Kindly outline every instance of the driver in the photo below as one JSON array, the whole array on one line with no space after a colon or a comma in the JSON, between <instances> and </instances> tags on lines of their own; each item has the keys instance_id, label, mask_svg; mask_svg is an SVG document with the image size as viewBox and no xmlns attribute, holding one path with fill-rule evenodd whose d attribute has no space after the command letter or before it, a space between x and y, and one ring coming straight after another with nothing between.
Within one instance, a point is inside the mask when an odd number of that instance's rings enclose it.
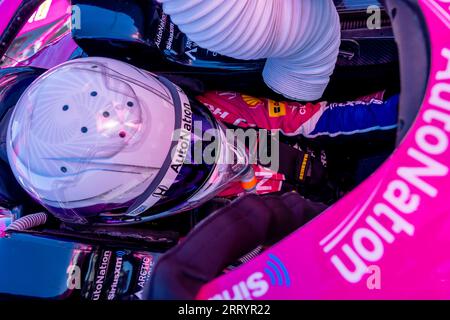
<instances>
[{"instance_id":1,"label":"driver","mask_svg":"<svg viewBox=\"0 0 450 320\"><path fill-rule=\"evenodd\" d=\"M258 128L281 132L283 136L335 136L396 128L398 96L384 100L383 94L379 93L346 103L313 103L281 102L229 92L209 92L195 98L187 96L183 90L169 81L119 61L103 58L83 58L65 63L48 71L31 84L22 95L11 115L7 115L7 155L13 172L21 187L33 198L58 218L68 223L123 224L143 222L195 208L216 196L234 197L248 191L260 194L301 189L310 186L326 186L326 164L323 157L300 150L287 143L280 141L280 163L276 171L248 161L249 146L235 145L226 138L226 131L228 127ZM212 153L215 163L193 161L197 145L212 131L216 133L211 140L216 141ZM195 123L201 123L201 132L196 131ZM200 143L204 155L209 147Z\"/></svg>"}]
</instances>

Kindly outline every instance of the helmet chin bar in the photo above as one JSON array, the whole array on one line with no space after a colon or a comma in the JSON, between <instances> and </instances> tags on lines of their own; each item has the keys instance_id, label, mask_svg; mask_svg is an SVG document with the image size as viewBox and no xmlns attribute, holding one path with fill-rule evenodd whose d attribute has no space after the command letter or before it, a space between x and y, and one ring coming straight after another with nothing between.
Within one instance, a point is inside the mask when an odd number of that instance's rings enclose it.
<instances>
[{"instance_id":1,"label":"helmet chin bar","mask_svg":"<svg viewBox=\"0 0 450 320\"><path fill-rule=\"evenodd\" d=\"M248 156L245 151L232 145L228 142L222 125L217 122L219 145L226 147L218 149L218 160L205 183L187 200L171 209L146 216L139 216L152 207L145 208L145 202L156 192L160 189L160 185L172 162L172 153L168 154L164 164L158 175L142 195L137 198L124 215L119 215L117 223L124 224L129 224L140 223L166 217L178 213L194 209L204 202L210 199L231 182L248 173L250 169ZM175 127L180 129L183 110L183 104L180 98L179 89L171 82L163 77L159 76L158 80L166 86L172 97L175 110L175 116L177 120ZM222 172L224 167L221 164L226 162L231 156L231 154L235 155L231 158L237 158L238 164L234 165L225 164L229 169L229 173ZM114 216L109 216L107 225L114 224ZM171 151L176 147L178 141L173 141ZM101 225L104 223L100 222L96 225ZM253 170L250 171L254 175Z\"/></svg>"},{"instance_id":2,"label":"helmet chin bar","mask_svg":"<svg viewBox=\"0 0 450 320\"><path fill-rule=\"evenodd\" d=\"M153 194L163 180L165 175L169 169L170 165L172 161L172 154L173 153L169 152L166 158L162 167L157 176L144 192L137 198L127 211L126 214L128 216L135 216L147 209L143 205L148 198ZM181 128L182 116L182 104L177 88L168 80L162 77L158 77L158 80L164 84L167 88L171 94L174 106L175 113L175 117L176 121L174 130L177 130ZM174 149L178 142L174 139L171 146L170 151Z\"/></svg>"}]
</instances>

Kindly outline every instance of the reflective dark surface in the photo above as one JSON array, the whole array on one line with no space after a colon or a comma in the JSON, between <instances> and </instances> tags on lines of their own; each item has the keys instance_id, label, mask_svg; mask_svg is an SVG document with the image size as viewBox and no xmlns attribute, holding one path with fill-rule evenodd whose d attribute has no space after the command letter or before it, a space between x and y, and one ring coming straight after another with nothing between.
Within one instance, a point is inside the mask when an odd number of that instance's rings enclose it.
<instances>
[{"instance_id":1,"label":"reflective dark surface","mask_svg":"<svg viewBox=\"0 0 450 320\"><path fill-rule=\"evenodd\" d=\"M88 54L97 55L104 52L105 44L109 50L109 54L122 54L130 60L143 60L148 59L147 64L156 65L159 61L154 57L159 55L172 62L186 66L201 68L215 68L231 70L260 70L263 65L263 61L242 61L229 58L199 47L184 34L171 22L169 17L163 13L161 5L155 0L147 1L133 0L135 1L107 2L99 0L75 0L71 2L78 6L81 15L80 28L76 28L72 32L73 37ZM122 51L125 45L127 48L126 52Z\"/></svg>"},{"instance_id":2,"label":"reflective dark surface","mask_svg":"<svg viewBox=\"0 0 450 320\"><path fill-rule=\"evenodd\" d=\"M23 297L37 298L103 300L139 300L144 298L143 291L149 282L153 267L161 253L161 247L157 250L148 249L148 245L141 245L139 249L124 242L112 241L106 244L93 240L87 240L88 236L83 240L72 239L66 235L45 233L38 233L33 234L21 233L11 233L0 239L0 288L0 299ZM90 237L95 239L95 232ZM173 240L166 239L168 243ZM160 238L160 242L165 240Z\"/></svg>"},{"instance_id":3,"label":"reflective dark surface","mask_svg":"<svg viewBox=\"0 0 450 320\"><path fill-rule=\"evenodd\" d=\"M6 150L6 140L8 124L13 108L27 87L39 76L44 72L44 70L30 67L16 67L10 68L0 69L0 206L11 208L16 205L28 203L30 199L18 184L9 166Z\"/></svg>"},{"instance_id":4,"label":"reflective dark surface","mask_svg":"<svg viewBox=\"0 0 450 320\"><path fill-rule=\"evenodd\" d=\"M375 5L380 7L381 9L382 5L381 2L377 0L334 0L334 2L338 10L338 11L359 10L365 10L370 6L371 6Z\"/></svg>"}]
</instances>

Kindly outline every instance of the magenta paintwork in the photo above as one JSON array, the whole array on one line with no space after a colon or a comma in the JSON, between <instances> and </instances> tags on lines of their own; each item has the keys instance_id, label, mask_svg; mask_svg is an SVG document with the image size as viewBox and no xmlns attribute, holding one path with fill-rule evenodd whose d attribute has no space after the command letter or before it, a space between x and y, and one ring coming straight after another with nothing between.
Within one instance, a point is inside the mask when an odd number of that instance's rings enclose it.
<instances>
[{"instance_id":1,"label":"magenta paintwork","mask_svg":"<svg viewBox=\"0 0 450 320\"><path fill-rule=\"evenodd\" d=\"M0 25L0 33L3 33L10 21L15 12L20 5L22 1L10 0L0 0L0 10L1 14Z\"/></svg>"},{"instance_id":2,"label":"magenta paintwork","mask_svg":"<svg viewBox=\"0 0 450 320\"><path fill-rule=\"evenodd\" d=\"M70 0L50 0L52 1L47 0L49 4L49 9L44 19L35 19L30 22L30 21L23 27L19 34L19 36L30 31L34 30L64 18L68 18L71 13L71 9Z\"/></svg>"},{"instance_id":3,"label":"magenta paintwork","mask_svg":"<svg viewBox=\"0 0 450 320\"><path fill-rule=\"evenodd\" d=\"M20 32L19 35L23 34L49 24L64 17L70 15L70 0L52 0L48 1L49 9L45 16L40 19L39 18L27 23ZM0 0L0 10L1 14L0 25L0 34L4 31L18 7L22 4L23 0Z\"/></svg>"},{"instance_id":4,"label":"magenta paintwork","mask_svg":"<svg viewBox=\"0 0 450 320\"><path fill-rule=\"evenodd\" d=\"M0 207L0 238L4 237L5 236L5 232L8 226L11 224L13 215L12 215L10 211L6 209Z\"/></svg>"},{"instance_id":5,"label":"magenta paintwork","mask_svg":"<svg viewBox=\"0 0 450 320\"><path fill-rule=\"evenodd\" d=\"M450 299L450 199L449 176L450 154L449 143L450 121L450 9L448 0L421 0L420 4L426 18L432 43L432 65L426 97L416 120L408 135L388 161L375 173L355 190L312 222L291 235L248 264L209 283L200 292L198 299L223 298L268 299L391 299L407 298L436 299ZM281 264L286 268L285 274Z\"/></svg>"},{"instance_id":6,"label":"magenta paintwork","mask_svg":"<svg viewBox=\"0 0 450 320\"><path fill-rule=\"evenodd\" d=\"M40 12L41 14L34 14L25 25L20 32L17 37L24 37L42 27L49 26L36 35L31 35L36 38L28 46L17 52L7 61L3 67L14 66L31 66L49 69L68 60L73 53L78 47L71 37L69 29L58 37L54 37L71 18L71 8L70 1L66 0L48 0L43 2ZM12 15L13 12L22 1L10 0L4 0L0 5L0 12L4 9ZM0 24L9 20L0 18ZM47 5L47 9L43 8Z\"/></svg>"}]
</instances>

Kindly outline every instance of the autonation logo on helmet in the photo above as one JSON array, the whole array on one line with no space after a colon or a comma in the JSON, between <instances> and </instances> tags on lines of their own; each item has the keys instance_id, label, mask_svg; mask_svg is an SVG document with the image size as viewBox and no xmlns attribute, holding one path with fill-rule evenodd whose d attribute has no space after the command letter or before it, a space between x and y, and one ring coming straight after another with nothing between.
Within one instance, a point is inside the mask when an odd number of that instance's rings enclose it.
<instances>
[{"instance_id":1,"label":"autonation logo on helmet","mask_svg":"<svg viewBox=\"0 0 450 320\"><path fill-rule=\"evenodd\" d=\"M258 298L262 298L269 290L271 286L287 287L291 287L291 281L289 273L285 265L278 257L273 254L269 254L265 266L262 271L258 271L253 273L244 280L232 286L229 290L225 290L220 293L213 296L208 300L252 300Z\"/></svg>"},{"instance_id":2,"label":"autonation logo on helmet","mask_svg":"<svg viewBox=\"0 0 450 320\"><path fill-rule=\"evenodd\" d=\"M414 141L406 152L405 158L416 165L400 165L396 170L396 179L390 181L384 189L380 191L382 182L376 187L369 198L356 210L350 212L344 223L338 226L324 238L320 242L324 252L330 256L330 261L345 280L351 283L359 283L368 272L368 264L373 264L379 262L391 245L401 238L414 236L416 227L408 217L417 213L422 202L426 199L436 199L442 190L437 183L442 183L443 179L448 179L449 168L442 160L446 154L448 159L450 124L450 48L443 48L441 52L442 61L437 62L445 67L434 75L435 83L431 90L431 95L428 101L429 107L421 114L422 125L413 133ZM382 201L371 201L382 191L383 197Z\"/></svg>"}]
</instances>

